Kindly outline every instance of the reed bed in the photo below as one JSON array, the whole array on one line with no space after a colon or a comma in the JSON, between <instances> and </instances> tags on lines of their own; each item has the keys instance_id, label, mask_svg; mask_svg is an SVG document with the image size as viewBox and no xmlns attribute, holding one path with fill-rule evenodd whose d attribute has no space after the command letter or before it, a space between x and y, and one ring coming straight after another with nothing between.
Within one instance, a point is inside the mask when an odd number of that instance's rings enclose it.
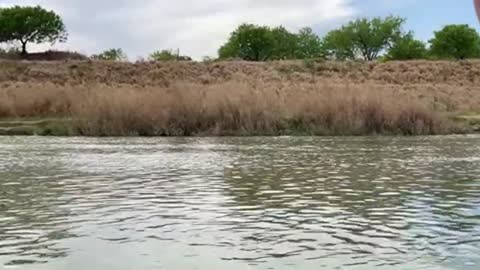
<instances>
[{"instance_id":1,"label":"reed bed","mask_svg":"<svg viewBox=\"0 0 480 270\"><path fill-rule=\"evenodd\" d=\"M267 83L260 81L236 81L210 84L186 82L173 83L169 86L149 86L93 84L60 86L50 83L19 83L0 89L0 118L72 118L76 135L95 136L211 136L292 135L379 135L392 134L411 135L440 134L454 132L454 128L441 113L435 112L432 108L405 95L394 92L386 92L373 86L341 84L280 82L276 83Z\"/></svg>"},{"instance_id":2,"label":"reed bed","mask_svg":"<svg viewBox=\"0 0 480 270\"><path fill-rule=\"evenodd\" d=\"M480 61L418 61L381 63L302 61L285 61L266 63L230 62L197 63L193 62L143 62L133 63L90 61L21 62L17 61L0 61L0 120L34 118L47 119L74 119L68 130L77 135L96 136L152 136L291 135L345 135L398 134L407 135L440 134L462 131L448 120L449 116L467 112L480 113Z\"/></svg>"}]
</instances>

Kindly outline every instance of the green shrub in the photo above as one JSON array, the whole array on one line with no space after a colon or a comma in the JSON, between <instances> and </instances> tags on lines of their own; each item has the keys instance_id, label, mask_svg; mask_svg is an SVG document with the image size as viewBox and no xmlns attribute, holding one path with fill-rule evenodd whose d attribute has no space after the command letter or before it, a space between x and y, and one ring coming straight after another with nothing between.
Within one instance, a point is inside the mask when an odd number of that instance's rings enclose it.
<instances>
[{"instance_id":1,"label":"green shrub","mask_svg":"<svg viewBox=\"0 0 480 270\"><path fill-rule=\"evenodd\" d=\"M415 39L412 33L408 33L394 42L393 46L389 49L387 54L385 57L386 60L407 60L420 59L424 59L428 57L428 51L425 44L421 41Z\"/></svg>"},{"instance_id":2,"label":"green shrub","mask_svg":"<svg viewBox=\"0 0 480 270\"><path fill-rule=\"evenodd\" d=\"M110 49L103 52L99 54L93 55L92 54L91 59L97 60L112 61L123 61L127 60L127 57L123 50L119 48L117 49Z\"/></svg>"},{"instance_id":3,"label":"green shrub","mask_svg":"<svg viewBox=\"0 0 480 270\"><path fill-rule=\"evenodd\" d=\"M174 54L172 50L164 50L160 51L156 51L151 54L150 53L149 60L154 61L191 61L192 59L191 57L187 56L179 55L179 53L175 53Z\"/></svg>"}]
</instances>

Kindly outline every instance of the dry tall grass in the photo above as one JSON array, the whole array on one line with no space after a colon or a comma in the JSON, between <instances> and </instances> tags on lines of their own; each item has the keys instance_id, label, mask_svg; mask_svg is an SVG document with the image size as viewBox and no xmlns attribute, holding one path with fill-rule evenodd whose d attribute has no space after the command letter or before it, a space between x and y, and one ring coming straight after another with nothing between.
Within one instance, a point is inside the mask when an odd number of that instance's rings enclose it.
<instances>
[{"instance_id":1,"label":"dry tall grass","mask_svg":"<svg viewBox=\"0 0 480 270\"><path fill-rule=\"evenodd\" d=\"M380 92L366 88L325 85L313 85L299 89L285 89L273 88L266 85L260 88L246 83L229 82L221 84L209 85L183 83L164 88L133 88L129 86L97 86L92 89L87 86L58 88L47 84L35 89L24 86L16 90L0 91L0 117L72 117L76 120L76 129L80 135L99 136L180 136L203 135L271 135L294 134L331 135L400 134L411 135L444 133L449 131L449 125L438 115L416 102L400 96Z\"/></svg>"},{"instance_id":2,"label":"dry tall grass","mask_svg":"<svg viewBox=\"0 0 480 270\"><path fill-rule=\"evenodd\" d=\"M77 133L84 135L265 135L292 134L343 135L378 134L433 134L451 132L451 127L443 114L466 111L480 111L480 62L431 62L425 61L380 63L316 63L307 65L301 62L249 63L242 62L203 63L118 63L89 61L55 62L37 62L29 63L0 61L0 117L20 118L25 117L74 117Z\"/></svg>"}]
</instances>

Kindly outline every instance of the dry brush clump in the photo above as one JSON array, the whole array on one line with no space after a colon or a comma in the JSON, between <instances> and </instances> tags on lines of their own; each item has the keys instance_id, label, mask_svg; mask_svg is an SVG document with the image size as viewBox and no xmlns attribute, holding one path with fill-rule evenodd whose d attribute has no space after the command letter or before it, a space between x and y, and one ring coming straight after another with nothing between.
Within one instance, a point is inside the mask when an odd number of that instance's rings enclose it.
<instances>
[{"instance_id":1,"label":"dry brush clump","mask_svg":"<svg viewBox=\"0 0 480 270\"><path fill-rule=\"evenodd\" d=\"M24 55L17 49L14 48L9 50L4 50L0 49L0 60L12 60L17 61L21 60L36 61L66 61L77 60L75 61L83 60L87 60L88 58L87 56L82 54L78 52L70 51L62 51L50 50L43 52L33 53L29 53Z\"/></svg>"},{"instance_id":2,"label":"dry brush clump","mask_svg":"<svg viewBox=\"0 0 480 270\"><path fill-rule=\"evenodd\" d=\"M75 94L69 89L61 89L50 83L31 85L33 84L17 83L11 85L7 83L0 84L0 117L16 118L33 117L63 117L69 115L71 104L76 100L69 95Z\"/></svg>"}]
</instances>

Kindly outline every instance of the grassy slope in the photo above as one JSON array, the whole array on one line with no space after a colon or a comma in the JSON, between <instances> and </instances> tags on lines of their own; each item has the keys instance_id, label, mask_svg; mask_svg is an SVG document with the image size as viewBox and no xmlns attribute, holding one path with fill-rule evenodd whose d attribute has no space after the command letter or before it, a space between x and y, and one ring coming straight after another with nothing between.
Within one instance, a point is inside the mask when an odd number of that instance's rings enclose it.
<instances>
[{"instance_id":1,"label":"grassy slope","mask_svg":"<svg viewBox=\"0 0 480 270\"><path fill-rule=\"evenodd\" d=\"M289 130L305 131L303 133L326 134L416 133L404 130L421 130L417 133L438 133L431 131L441 129L422 127L429 124L436 128L436 120L427 114L434 113L442 117L455 116L480 112L480 61L469 62L425 61L379 63L331 62L283 62L261 63L231 62L209 63L141 63L137 64L105 62L0 62L0 117L9 118L52 117L56 118L71 117L82 120L80 125L67 130L80 130L87 135L175 135L210 134L216 135L235 134L247 135L252 134L272 135L285 133ZM408 119L404 119L405 112L416 112ZM457 117L461 123L472 123L464 118ZM420 123L421 127L406 127Z\"/></svg>"}]
</instances>

